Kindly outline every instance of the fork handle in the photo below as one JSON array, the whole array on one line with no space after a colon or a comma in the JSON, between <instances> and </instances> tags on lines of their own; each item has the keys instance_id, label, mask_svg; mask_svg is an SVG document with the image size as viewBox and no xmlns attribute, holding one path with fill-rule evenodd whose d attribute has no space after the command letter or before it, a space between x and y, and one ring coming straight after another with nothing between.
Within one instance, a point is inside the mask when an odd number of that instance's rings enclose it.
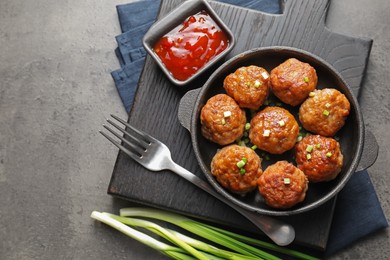
<instances>
[{"instance_id":1,"label":"fork handle","mask_svg":"<svg viewBox=\"0 0 390 260\"><path fill-rule=\"evenodd\" d=\"M170 170L182 177L221 201L228 205L235 210L245 217L250 221L262 231L273 241L278 245L283 246L289 245L295 238L295 232L294 228L290 225L282 222L276 219L253 212L242 208L232 202L228 200L220 194L205 181L176 163L173 163L169 169Z\"/></svg>"}]
</instances>

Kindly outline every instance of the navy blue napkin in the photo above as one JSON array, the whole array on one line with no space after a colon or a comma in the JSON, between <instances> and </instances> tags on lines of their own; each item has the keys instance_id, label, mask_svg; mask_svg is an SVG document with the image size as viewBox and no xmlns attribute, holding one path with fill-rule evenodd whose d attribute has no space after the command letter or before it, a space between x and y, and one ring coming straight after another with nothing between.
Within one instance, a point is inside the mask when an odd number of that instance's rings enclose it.
<instances>
[{"instance_id":1,"label":"navy blue napkin","mask_svg":"<svg viewBox=\"0 0 390 260\"><path fill-rule=\"evenodd\" d=\"M365 236L385 228L389 225L388 224L373 186L367 171L356 172L338 195L331 229L325 255L329 256L338 251L350 245L354 242Z\"/></svg>"},{"instance_id":2,"label":"navy blue napkin","mask_svg":"<svg viewBox=\"0 0 390 260\"><path fill-rule=\"evenodd\" d=\"M387 220L384 215L375 191L368 174L366 170L355 174L339 194L337 200L335 212L328 243L325 255L330 255L342 249L365 236L388 226ZM117 10L122 33L115 38L119 46L115 51L119 61L121 68L111 73L120 96L127 111L130 111L138 81L140 76L146 54L142 44L142 38L156 18L160 2L155 0L143 0L136 2L117 6ZM280 13L279 0L219 0L223 2L270 13Z\"/></svg>"}]
</instances>

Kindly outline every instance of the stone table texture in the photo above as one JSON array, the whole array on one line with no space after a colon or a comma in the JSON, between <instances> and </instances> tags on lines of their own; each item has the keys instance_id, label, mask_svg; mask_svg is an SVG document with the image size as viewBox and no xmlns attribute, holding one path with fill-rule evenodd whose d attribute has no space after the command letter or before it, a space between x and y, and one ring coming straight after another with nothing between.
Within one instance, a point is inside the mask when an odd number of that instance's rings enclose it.
<instances>
[{"instance_id":1,"label":"stone table texture","mask_svg":"<svg viewBox=\"0 0 390 260\"><path fill-rule=\"evenodd\" d=\"M0 259L166 259L163 256L114 230L92 220L89 216L93 210L114 212L130 203L110 197L106 192L118 151L97 132L111 112L125 118L126 114L109 72L120 67L113 51L117 46L114 37L120 32L115 5L132 1L80 1L70 0L58 1L38 0L34 1L2 0L0 4L0 241ZM374 40L363 89L360 99L366 127L375 134L380 147L380 152L377 162L368 170L386 215L390 216L389 172L390 150L390 75L389 71L390 61L390 1L332 0L326 23L331 30L353 36L369 37ZM386 259L390 254L389 231L385 230L372 235L331 257L331 259Z\"/></svg>"}]
</instances>

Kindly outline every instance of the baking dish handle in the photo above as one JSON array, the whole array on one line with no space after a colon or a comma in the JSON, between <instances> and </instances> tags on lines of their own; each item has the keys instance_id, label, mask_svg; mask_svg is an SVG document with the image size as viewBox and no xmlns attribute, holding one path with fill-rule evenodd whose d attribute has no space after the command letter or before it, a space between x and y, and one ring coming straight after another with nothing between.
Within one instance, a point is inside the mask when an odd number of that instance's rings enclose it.
<instances>
[{"instance_id":1,"label":"baking dish handle","mask_svg":"<svg viewBox=\"0 0 390 260\"><path fill-rule=\"evenodd\" d=\"M373 133L369 130L365 130L365 134L363 148L362 155L358 166L356 170L356 171L360 171L364 170L368 168L374 164L378 156L379 147L375 137Z\"/></svg>"},{"instance_id":2,"label":"baking dish handle","mask_svg":"<svg viewBox=\"0 0 390 260\"><path fill-rule=\"evenodd\" d=\"M192 90L191 90L186 93L181 99L179 104L178 113L178 117L180 122L183 127L190 131L192 114L193 114L194 110L194 105L200 91L200 88Z\"/></svg>"}]
</instances>

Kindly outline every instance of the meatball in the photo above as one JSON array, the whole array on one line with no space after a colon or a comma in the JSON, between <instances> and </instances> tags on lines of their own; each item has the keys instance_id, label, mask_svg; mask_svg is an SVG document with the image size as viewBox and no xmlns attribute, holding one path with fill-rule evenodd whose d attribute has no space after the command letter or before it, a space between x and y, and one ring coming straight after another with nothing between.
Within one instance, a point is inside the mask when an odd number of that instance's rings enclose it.
<instances>
[{"instance_id":1,"label":"meatball","mask_svg":"<svg viewBox=\"0 0 390 260\"><path fill-rule=\"evenodd\" d=\"M308 190L308 182L307 178L303 172L292 164L286 161L277 161L275 164L268 166L258 180L258 185L259 191L265 200L266 204L273 208L284 209L292 207L305 199L307 188Z\"/></svg>"},{"instance_id":2,"label":"meatball","mask_svg":"<svg viewBox=\"0 0 390 260\"><path fill-rule=\"evenodd\" d=\"M283 108L270 106L257 113L252 119L249 133L249 137L252 143L255 144L258 148L273 154L281 154L293 148L299 135L299 127L297 122L290 112Z\"/></svg>"},{"instance_id":3,"label":"meatball","mask_svg":"<svg viewBox=\"0 0 390 260\"><path fill-rule=\"evenodd\" d=\"M233 144L220 149L213 158L211 164L211 172L218 182L225 188L234 193L244 195L257 187L257 181L262 173L261 164L261 158L250 148Z\"/></svg>"},{"instance_id":4,"label":"meatball","mask_svg":"<svg viewBox=\"0 0 390 260\"><path fill-rule=\"evenodd\" d=\"M312 135L305 137L297 144L295 149L296 153L296 159L297 167L303 171L311 183L312 182L321 182L333 180L341 171L343 163L343 157L339 144L335 139L318 135Z\"/></svg>"},{"instance_id":5,"label":"meatball","mask_svg":"<svg viewBox=\"0 0 390 260\"><path fill-rule=\"evenodd\" d=\"M277 97L283 102L292 106L296 106L300 104L308 97L309 93L315 89L317 85L318 78L317 77L316 71L310 64L302 62L294 58L290 58L283 63L276 67L272 70L270 75L272 92Z\"/></svg>"},{"instance_id":6,"label":"meatball","mask_svg":"<svg viewBox=\"0 0 390 260\"><path fill-rule=\"evenodd\" d=\"M323 89L314 91L306 101L301 104L299 111L299 119L305 129L313 133L325 136L332 136L344 126L346 119L350 112L350 103L344 94L335 89Z\"/></svg>"},{"instance_id":7,"label":"meatball","mask_svg":"<svg viewBox=\"0 0 390 260\"><path fill-rule=\"evenodd\" d=\"M252 65L247 67L242 67L237 70L226 77L223 83L223 86L229 96L233 97L236 101L240 107L255 110L259 109L263 104L267 98L269 93L270 85L270 81L269 74L264 68Z\"/></svg>"},{"instance_id":8,"label":"meatball","mask_svg":"<svg viewBox=\"0 0 390 260\"><path fill-rule=\"evenodd\" d=\"M226 145L232 143L242 137L245 129L246 119L246 114L231 97L225 94L219 94L210 98L202 108L200 118L202 135L207 139L221 145Z\"/></svg>"}]
</instances>

